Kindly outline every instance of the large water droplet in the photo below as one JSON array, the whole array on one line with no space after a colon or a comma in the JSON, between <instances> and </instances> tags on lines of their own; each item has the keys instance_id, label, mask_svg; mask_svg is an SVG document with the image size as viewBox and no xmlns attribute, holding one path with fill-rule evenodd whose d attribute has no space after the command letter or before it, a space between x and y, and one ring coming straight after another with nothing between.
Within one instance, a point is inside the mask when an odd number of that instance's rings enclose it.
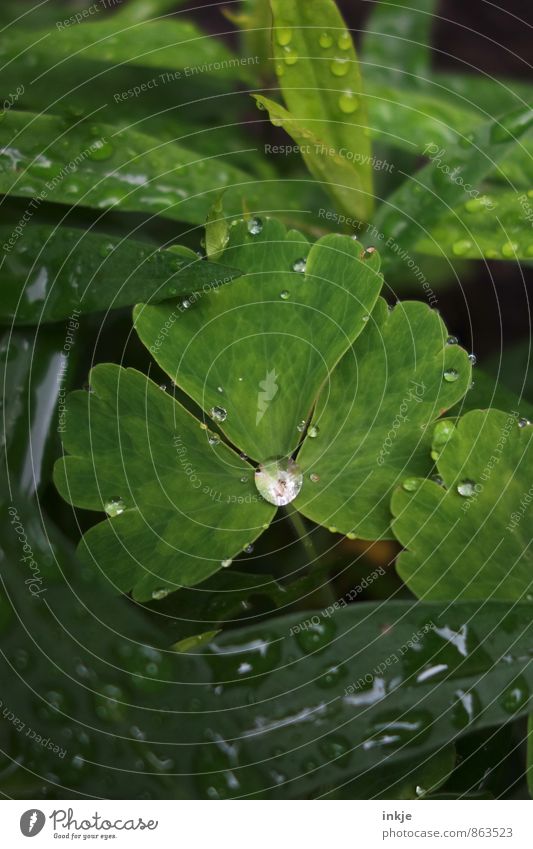
<instances>
[{"instance_id":1,"label":"large water droplet","mask_svg":"<svg viewBox=\"0 0 533 849\"><path fill-rule=\"evenodd\" d=\"M124 512L126 508L126 505L122 498L114 496L104 503L104 509L108 516L112 518L117 516Z\"/></svg>"},{"instance_id":2,"label":"large water droplet","mask_svg":"<svg viewBox=\"0 0 533 849\"><path fill-rule=\"evenodd\" d=\"M253 217L253 218L249 220L247 224L247 228L248 232L252 235L257 235L261 233L263 229L263 223L261 219L257 217Z\"/></svg>"},{"instance_id":3,"label":"large water droplet","mask_svg":"<svg viewBox=\"0 0 533 849\"><path fill-rule=\"evenodd\" d=\"M224 422L227 417L227 412L225 408L218 406L213 406L210 410L210 415L215 421L220 422Z\"/></svg>"},{"instance_id":4,"label":"large water droplet","mask_svg":"<svg viewBox=\"0 0 533 849\"><path fill-rule=\"evenodd\" d=\"M302 488L303 476L297 464L290 458L270 458L259 466L255 473L255 484L258 491L265 500L272 504L279 506L291 503L297 496Z\"/></svg>"},{"instance_id":5,"label":"large water droplet","mask_svg":"<svg viewBox=\"0 0 533 849\"><path fill-rule=\"evenodd\" d=\"M457 484L457 490L460 495L464 497L470 497L474 495L476 491L476 485L474 481L466 479Z\"/></svg>"}]
</instances>

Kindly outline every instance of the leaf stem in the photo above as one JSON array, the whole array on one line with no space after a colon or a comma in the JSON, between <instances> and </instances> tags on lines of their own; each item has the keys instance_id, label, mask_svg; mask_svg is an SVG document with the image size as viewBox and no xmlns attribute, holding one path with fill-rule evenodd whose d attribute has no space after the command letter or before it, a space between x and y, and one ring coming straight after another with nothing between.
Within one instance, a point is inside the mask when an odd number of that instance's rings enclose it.
<instances>
[{"instance_id":1,"label":"leaf stem","mask_svg":"<svg viewBox=\"0 0 533 849\"><path fill-rule=\"evenodd\" d=\"M311 534L306 527L303 519L300 513L290 504L284 506L285 513L299 542L300 542L308 558L307 567L311 568L314 563L318 562L319 558L319 554L312 539ZM306 606L307 607L316 605L318 607L322 606L326 607L332 603L335 599L334 591L329 583L326 583L315 590L308 598Z\"/></svg>"}]
</instances>

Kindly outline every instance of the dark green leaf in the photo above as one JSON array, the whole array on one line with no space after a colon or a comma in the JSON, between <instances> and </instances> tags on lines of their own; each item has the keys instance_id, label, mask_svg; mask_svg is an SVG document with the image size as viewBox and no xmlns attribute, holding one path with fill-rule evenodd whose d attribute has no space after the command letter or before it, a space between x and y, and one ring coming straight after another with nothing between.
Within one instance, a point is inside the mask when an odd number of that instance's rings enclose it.
<instances>
[{"instance_id":1,"label":"dark green leaf","mask_svg":"<svg viewBox=\"0 0 533 849\"><path fill-rule=\"evenodd\" d=\"M36 324L66 319L75 311L81 314L131 305L139 301L155 302L191 292L196 288L208 290L228 281L239 272L201 260L194 252L182 248L179 255L169 250L160 250L142 242L68 228L28 225L20 234L11 227L0 227L0 241L3 245L2 273L4 290L0 312L0 320Z\"/></svg>"},{"instance_id":2,"label":"dark green leaf","mask_svg":"<svg viewBox=\"0 0 533 849\"><path fill-rule=\"evenodd\" d=\"M418 78L429 75L431 34L437 0L419 0L415 8L410 0L387 0L373 4L370 15L366 23L363 47L363 57L366 72L370 78L380 76L397 84L409 86L424 85Z\"/></svg>"}]
</instances>

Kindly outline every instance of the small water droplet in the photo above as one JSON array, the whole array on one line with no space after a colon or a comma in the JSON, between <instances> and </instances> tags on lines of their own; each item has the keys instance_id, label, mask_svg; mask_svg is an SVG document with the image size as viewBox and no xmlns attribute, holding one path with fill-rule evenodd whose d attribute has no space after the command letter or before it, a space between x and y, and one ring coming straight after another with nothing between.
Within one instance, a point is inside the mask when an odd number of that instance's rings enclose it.
<instances>
[{"instance_id":1,"label":"small water droplet","mask_svg":"<svg viewBox=\"0 0 533 849\"><path fill-rule=\"evenodd\" d=\"M470 497L474 495L476 490L475 489L476 485L474 481L466 479L457 484L457 490L460 495L464 497Z\"/></svg>"},{"instance_id":2,"label":"small water droplet","mask_svg":"<svg viewBox=\"0 0 533 849\"><path fill-rule=\"evenodd\" d=\"M346 114L350 114L354 112L358 109L359 103L358 99L351 91L347 91L340 95L338 100L338 104L341 111Z\"/></svg>"},{"instance_id":3,"label":"small water droplet","mask_svg":"<svg viewBox=\"0 0 533 849\"><path fill-rule=\"evenodd\" d=\"M281 46L286 46L291 42L292 38L292 30L289 28L276 28L276 37L277 43Z\"/></svg>"},{"instance_id":4,"label":"small water droplet","mask_svg":"<svg viewBox=\"0 0 533 849\"><path fill-rule=\"evenodd\" d=\"M244 475L240 477L240 482L244 484L248 482L248 476L246 475Z\"/></svg>"},{"instance_id":5,"label":"small water droplet","mask_svg":"<svg viewBox=\"0 0 533 849\"><path fill-rule=\"evenodd\" d=\"M320 428L316 425L312 425L308 430L308 431L307 435L311 438L315 438L318 436Z\"/></svg>"},{"instance_id":6,"label":"small water droplet","mask_svg":"<svg viewBox=\"0 0 533 849\"><path fill-rule=\"evenodd\" d=\"M208 444L212 446L216 446L220 444L221 440L217 433L209 432L208 435Z\"/></svg>"},{"instance_id":7,"label":"small water droplet","mask_svg":"<svg viewBox=\"0 0 533 849\"><path fill-rule=\"evenodd\" d=\"M347 75L350 67L349 59L339 58L335 58L330 64L330 68L331 72L334 76L341 77Z\"/></svg>"},{"instance_id":8,"label":"small water droplet","mask_svg":"<svg viewBox=\"0 0 533 849\"><path fill-rule=\"evenodd\" d=\"M224 390L222 386L218 386L217 389L218 392L222 394L224 391Z\"/></svg>"},{"instance_id":9,"label":"small water droplet","mask_svg":"<svg viewBox=\"0 0 533 849\"><path fill-rule=\"evenodd\" d=\"M295 261L292 265L292 270L299 273L304 273L306 269L306 262L307 262L306 258L300 258Z\"/></svg>"},{"instance_id":10,"label":"small water droplet","mask_svg":"<svg viewBox=\"0 0 533 849\"><path fill-rule=\"evenodd\" d=\"M525 417L520 417L518 420L518 426L519 428L523 428L527 427L531 425L531 421Z\"/></svg>"},{"instance_id":11,"label":"small water droplet","mask_svg":"<svg viewBox=\"0 0 533 849\"><path fill-rule=\"evenodd\" d=\"M408 478L402 482L402 487L405 491L412 492L416 491L420 485L420 480L416 478Z\"/></svg>"},{"instance_id":12,"label":"small water droplet","mask_svg":"<svg viewBox=\"0 0 533 849\"><path fill-rule=\"evenodd\" d=\"M443 377L446 382L454 382L458 379L459 375L458 371L454 368L450 368L443 373Z\"/></svg>"},{"instance_id":13,"label":"small water droplet","mask_svg":"<svg viewBox=\"0 0 533 849\"><path fill-rule=\"evenodd\" d=\"M330 47L333 43L333 38L330 34L326 32L322 32L319 37L319 46L325 49Z\"/></svg>"},{"instance_id":14,"label":"small water droplet","mask_svg":"<svg viewBox=\"0 0 533 849\"><path fill-rule=\"evenodd\" d=\"M502 255L507 258L513 258L515 257L519 247L517 243L508 241L502 245L501 250Z\"/></svg>"},{"instance_id":15,"label":"small water droplet","mask_svg":"<svg viewBox=\"0 0 533 849\"><path fill-rule=\"evenodd\" d=\"M277 457L269 459L259 466L255 473L255 484L258 491L263 498L270 503L278 506L285 505L292 502L300 492L303 481L303 476L297 464L290 458Z\"/></svg>"},{"instance_id":16,"label":"small water droplet","mask_svg":"<svg viewBox=\"0 0 533 849\"><path fill-rule=\"evenodd\" d=\"M311 473L309 477L310 477L311 482L315 483L319 482L320 478L320 476L314 473Z\"/></svg>"},{"instance_id":17,"label":"small water droplet","mask_svg":"<svg viewBox=\"0 0 533 849\"><path fill-rule=\"evenodd\" d=\"M461 239L453 243L452 248L453 253L458 256L462 256L468 253L468 252L472 247L472 241L465 239Z\"/></svg>"},{"instance_id":18,"label":"small water droplet","mask_svg":"<svg viewBox=\"0 0 533 849\"><path fill-rule=\"evenodd\" d=\"M349 50L352 45L352 40L349 32L346 31L340 35L337 42L339 49L344 51Z\"/></svg>"},{"instance_id":19,"label":"small water droplet","mask_svg":"<svg viewBox=\"0 0 533 849\"><path fill-rule=\"evenodd\" d=\"M221 565L223 568L227 568L231 566L233 561L231 560L233 559L226 559L221 561Z\"/></svg>"},{"instance_id":20,"label":"small water droplet","mask_svg":"<svg viewBox=\"0 0 533 849\"><path fill-rule=\"evenodd\" d=\"M215 421L220 422L224 422L227 417L227 412L225 408L218 406L213 406L210 410L210 415Z\"/></svg>"},{"instance_id":21,"label":"small water droplet","mask_svg":"<svg viewBox=\"0 0 533 849\"><path fill-rule=\"evenodd\" d=\"M515 713L523 709L529 700L529 688L527 682L523 676L518 676L513 682L503 693L500 702L503 709L508 713Z\"/></svg>"},{"instance_id":22,"label":"small water droplet","mask_svg":"<svg viewBox=\"0 0 533 849\"><path fill-rule=\"evenodd\" d=\"M474 353L470 353L468 356L469 361L473 367L477 362L477 358L475 354Z\"/></svg>"},{"instance_id":23,"label":"small water droplet","mask_svg":"<svg viewBox=\"0 0 533 849\"><path fill-rule=\"evenodd\" d=\"M286 65L291 66L296 64L298 60L298 54L292 49L288 45L283 48L284 52L284 61Z\"/></svg>"},{"instance_id":24,"label":"small water droplet","mask_svg":"<svg viewBox=\"0 0 533 849\"><path fill-rule=\"evenodd\" d=\"M253 544L248 544L243 548L244 553L249 554L253 553L254 549L254 548Z\"/></svg>"},{"instance_id":25,"label":"small water droplet","mask_svg":"<svg viewBox=\"0 0 533 849\"><path fill-rule=\"evenodd\" d=\"M252 235L257 235L261 233L263 229L263 223L261 219L257 217L253 217L253 218L249 220L247 224L247 228L248 232Z\"/></svg>"},{"instance_id":26,"label":"small water droplet","mask_svg":"<svg viewBox=\"0 0 533 849\"><path fill-rule=\"evenodd\" d=\"M157 600L161 600L167 597L170 591L168 588L159 588L161 589L157 589L152 592L152 599Z\"/></svg>"},{"instance_id":27,"label":"small water droplet","mask_svg":"<svg viewBox=\"0 0 533 849\"><path fill-rule=\"evenodd\" d=\"M305 429L306 424L305 420L301 420L298 424L296 428L298 432L303 432Z\"/></svg>"},{"instance_id":28,"label":"small water droplet","mask_svg":"<svg viewBox=\"0 0 533 849\"><path fill-rule=\"evenodd\" d=\"M361 252L360 257L362 260L366 260L372 257L372 255L376 252L376 248L372 246L368 246L370 247L366 248Z\"/></svg>"},{"instance_id":29,"label":"small water droplet","mask_svg":"<svg viewBox=\"0 0 533 849\"><path fill-rule=\"evenodd\" d=\"M290 295L290 292L287 290L283 290L280 294L280 298L284 300L285 300L289 299Z\"/></svg>"},{"instance_id":30,"label":"small water droplet","mask_svg":"<svg viewBox=\"0 0 533 849\"><path fill-rule=\"evenodd\" d=\"M438 485L442 487L444 486L444 480L440 475L436 474L435 474L431 476L431 480Z\"/></svg>"},{"instance_id":31,"label":"small water droplet","mask_svg":"<svg viewBox=\"0 0 533 849\"><path fill-rule=\"evenodd\" d=\"M117 516L123 513L126 509L126 505L122 498L115 496L109 499L104 505L104 509L108 516L112 518Z\"/></svg>"},{"instance_id":32,"label":"small water droplet","mask_svg":"<svg viewBox=\"0 0 533 849\"><path fill-rule=\"evenodd\" d=\"M336 632L336 627L332 621L328 619L322 619L318 621L310 621L306 629L301 631L296 634L296 641L305 653L315 652L319 652L325 649L331 642Z\"/></svg>"},{"instance_id":33,"label":"small water droplet","mask_svg":"<svg viewBox=\"0 0 533 849\"><path fill-rule=\"evenodd\" d=\"M449 345L454 345L458 344L458 338L455 336L451 335L447 337L446 344Z\"/></svg>"},{"instance_id":34,"label":"small water droplet","mask_svg":"<svg viewBox=\"0 0 533 849\"><path fill-rule=\"evenodd\" d=\"M87 154L90 159L94 161L99 161L108 159L114 154L114 149L111 143L105 139L101 138L93 141L88 149Z\"/></svg>"}]
</instances>

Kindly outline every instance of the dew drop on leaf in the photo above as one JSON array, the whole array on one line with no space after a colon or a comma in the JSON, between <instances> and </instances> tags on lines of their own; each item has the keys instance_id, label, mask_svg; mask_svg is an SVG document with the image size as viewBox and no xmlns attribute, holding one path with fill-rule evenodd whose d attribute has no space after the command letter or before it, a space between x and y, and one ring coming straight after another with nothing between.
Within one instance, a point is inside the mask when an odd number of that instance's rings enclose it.
<instances>
[{"instance_id":1,"label":"dew drop on leaf","mask_svg":"<svg viewBox=\"0 0 533 849\"><path fill-rule=\"evenodd\" d=\"M402 487L405 491L412 492L416 491L420 487L420 483L419 479L415 478L408 478L402 482Z\"/></svg>"},{"instance_id":2,"label":"dew drop on leaf","mask_svg":"<svg viewBox=\"0 0 533 849\"><path fill-rule=\"evenodd\" d=\"M319 619L319 621L312 620L304 630L299 631L296 635L296 641L305 653L317 652L326 648L331 642L336 632L336 627L333 622L327 619Z\"/></svg>"},{"instance_id":3,"label":"dew drop on leaf","mask_svg":"<svg viewBox=\"0 0 533 849\"><path fill-rule=\"evenodd\" d=\"M292 265L292 270L299 273L304 273L306 269L306 259L304 258L300 258L295 261Z\"/></svg>"},{"instance_id":4,"label":"dew drop on leaf","mask_svg":"<svg viewBox=\"0 0 533 849\"><path fill-rule=\"evenodd\" d=\"M227 568L231 566L232 564L232 559L230 558L221 561L221 565L223 568Z\"/></svg>"},{"instance_id":5,"label":"dew drop on leaf","mask_svg":"<svg viewBox=\"0 0 533 849\"><path fill-rule=\"evenodd\" d=\"M352 44L351 35L347 32L343 32L339 37L337 42L339 49L344 51L349 50Z\"/></svg>"},{"instance_id":6,"label":"dew drop on leaf","mask_svg":"<svg viewBox=\"0 0 533 849\"><path fill-rule=\"evenodd\" d=\"M268 502L277 506L289 504L296 498L302 488L303 476L297 464L290 458L271 458L259 466L255 473L255 485L261 496Z\"/></svg>"},{"instance_id":7,"label":"dew drop on leaf","mask_svg":"<svg viewBox=\"0 0 533 849\"><path fill-rule=\"evenodd\" d=\"M108 159L113 155L114 149L111 143L102 138L92 142L87 152L89 158L94 161L99 161Z\"/></svg>"},{"instance_id":8,"label":"dew drop on leaf","mask_svg":"<svg viewBox=\"0 0 533 849\"><path fill-rule=\"evenodd\" d=\"M449 345L454 345L458 344L458 338L455 336L451 335L447 337L446 344Z\"/></svg>"},{"instance_id":9,"label":"dew drop on leaf","mask_svg":"<svg viewBox=\"0 0 533 849\"><path fill-rule=\"evenodd\" d=\"M319 37L319 46L325 49L330 47L333 43L333 39L330 34L326 32L322 32Z\"/></svg>"},{"instance_id":10,"label":"dew drop on leaf","mask_svg":"<svg viewBox=\"0 0 533 849\"><path fill-rule=\"evenodd\" d=\"M518 249L518 244L513 242L508 241L502 245L501 250L502 255L507 258L514 258Z\"/></svg>"},{"instance_id":11,"label":"dew drop on leaf","mask_svg":"<svg viewBox=\"0 0 533 849\"><path fill-rule=\"evenodd\" d=\"M276 37L277 43L281 46L286 46L291 42L292 38L292 32L290 28L276 28Z\"/></svg>"},{"instance_id":12,"label":"dew drop on leaf","mask_svg":"<svg viewBox=\"0 0 533 849\"><path fill-rule=\"evenodd\" d=\"M298 424L296 429L297 429L298 432L303 432L305 429L306 424L305 420L301 420Z\"/></svg>"},{"instance_id":13,"label":"dew drop on leaf","mask_svg":"<svg viewBox=\"0 0 533 849\"><path fill-rule=\"evenodd\" d=\"M476 485L474 481L466 479L457 484L457 490L460 495L464 497L470 497L474 495Z\"/></svg>"},{"instance_id":14,"label":"dew drop on leaf","mask_svg":"<svg viewBox=\"0 0 533 849\"><path fill-rule=\"evenodd\" d=\"M227 417L227 412L225 408L218 406L213 406L210 410L210 415L215 421L220 422L224 422Z\"/></svg>"},{"instance_id":15,"label":"dew drop on leaf","mask_svg":"<svg viewBox=\"0 0 533 849\"><path fill-rule=\"evenodd\" d=\"M104 505L104 509L108 516L112 518L117 516L123 513L126 509L126 505L122 498L115 496L109 499Z\"/></svg>"},{"instance_id":16,"label":"dew drop on leaf","mask_svg":"<svg viewBox=\"0 0 533 849\"><path fill-rule=\"evenodd\" d=\"M296 64L298 60L298 54L293 50L289 47L287 45L284 49L284 60L285 64L291 66Z\"/></svg>"},{"instance_id":17,"label":"dew drop on leaf","mask_svg":"<svg viewBox=\"0 0 533 849\"><path fill-rule=\"evenodd\" d=\"M519 428L523 428L527 427L531 425L531 421L525 417L520 417L518 420L518 426Z\"/></svg>"},{"instance_id":18,"label":"dew drop on leaf","mask_svg":"<svg viewBox=\"0 0 533 849\"><path fill-rule=\"evenodd\" d=\"M475 354L474 353L470 353L468 356L469 361L473 367L477 362L477 358Z\"/></svg>"},{"instance_id":19,"label":"dew drop on leaf","mask_svg":"<svg viewBox=\"0 0 533 849\"><path fill-rule=\"evenodd\" d=\"M280 294L280 298L283 300L285 300L289 299L290 295L289 291L287 290L283 290Z\"/></svg>"},{"instance_id":20,"label":"dew drop on leaf","mask_svg":"<svg viewBox=\"0 0 533 849\"><path fill-rule=\"evenodd\" d=\"M311 482L315 483L319 482L320 478L318 474L312 473L311 472L310 477Z\"/></svg>"},{"instance_id":21,"label":"dew drop on leaf","mask_svg":"<svg viewBox=\"0 0 533 849\"><path fill-rule=\"evenodd\" d=\"M446 382L454 382L458 379L459 375L458 371L453 368L447 370L443 373L443 377Z\"/></svg>"},{"instance_id":22,"label":"dew drop on leaf","mask_svg":"<svg viewBox=\"0 0 533 849\"><path fill-rule=\"evenodd\" d=\"M307 435L311 438L315 438L318 436L320 428L316 425L312 425L308 430L308 431Z\"/></svg>"},{"instance_id":23,"label":"dew drop on leaf","mask_svg":"<svg viewBox=\"0 0 533 849\"><path fill-rule=\"evenodd\" d=\"M331 72L334 76L342 77L348 74L349 68L349 59L335 58L330 64L330 68Z\"/></svg>"},{"instance_id":24,"label":"dew drop on leaf","mask_svg":"<svg viewBox=\"0 0 533 849\"><path fill-rule=\"evenodd\" d=\"M253 218L249 220L247 224L247 228L248 232L252 235L257 235L261 233L263 229L263 223L261 219L257 217L253 217Z\"/></svg>"},{"instance_id":25,"label":"dew drop on leaf","mask_svg":"<svg viewBox=\"0 0 533 849\"><path fill-rule=\"evenodd\" d=\"M161 600L165 598L166 598L170 591L169 589L165 588L159 588L161 589L157 589L152 592L152 599L157 600Z\"/></svg>"},{"instance_id":26,"label":"dew drop on leaf","mask_svg":"<svg viewBox=\"0 0 533 849\"><path fill-rule=\"evenodd\" d=\"M352 92L347 91L340 95L338 102L339 107L342 112L346 114L350 114L356 111L359 105L358 98L354 96Z\"/></svg>"},{"instance_id":27,"label":"dew drop on leaf","mask_svg":"<svg viewBox=\"0 0 533 849\"><path fill-rule=\"evenodd\" d=\"M454 254L458 256L462 256L468 253L468 252L472 247L472 241L465 239L461 239L453 243L452 248Z\"/></svg>"},{"instance_id":28,"label":"dew drop on leaf","mask_svg":"<svg viewBox=\"0 0 533 849\"><path fill-rule=\"evenodd\" d=\"M243 548L244 553L249 554L253 553L254 549L253 543L252 545L251 543L247 545Z\"/></svg>"},{"instance_id":29,"label":"dew drop on leaf","mask_svg":"<svg viewBox=\"0 0 533 849\"><path fill-rule=\"evenodd\" d=\"M376 252L376 248L371 246L367 247L369 248L366 248L361 252L360 257L363 260L369 259Z\"/></svg>"}]
</instances>

